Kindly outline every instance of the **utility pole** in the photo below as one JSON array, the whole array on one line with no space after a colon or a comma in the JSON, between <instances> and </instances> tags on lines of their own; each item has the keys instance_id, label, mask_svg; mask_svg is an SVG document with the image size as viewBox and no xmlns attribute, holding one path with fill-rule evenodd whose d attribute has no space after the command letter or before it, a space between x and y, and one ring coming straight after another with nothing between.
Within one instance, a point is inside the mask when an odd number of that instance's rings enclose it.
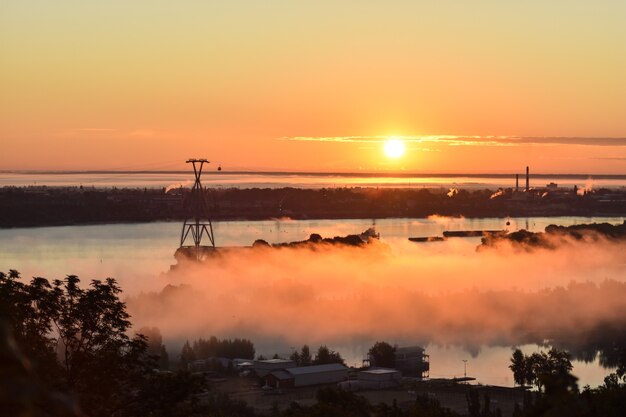
<instances>
[{"instance_id":1,"label":"utility pole","mask_svg":"<svg viewBox=\"0 0 626 417\"><path fill-rule=\"evenodd\" d=\"M215 242L208 207L205 196L205 191L201 183L201 177L204 164L210 162L205 159L190 159L185 162L193 165L195 180L194 184L183 205L185 218L181 234L180 244L180 248L193 248L196 260L201 260L203 248L215 249ZM208 239L211 245L202 245L202 240L205 235ZM194 245L185 244L190 235Z\"/></svg>"},{"instance_id":2,"label":"utility pole","mask_svg":"<svg viewBox=\"0 0 626 417\"><path fill-rule=\"evenodd\" d=\"M465 362L464 363L464 375L465 379L467 377L466 370L466 365L468 360L465 359L461 361Z\"/></svg>"}]
</instances>

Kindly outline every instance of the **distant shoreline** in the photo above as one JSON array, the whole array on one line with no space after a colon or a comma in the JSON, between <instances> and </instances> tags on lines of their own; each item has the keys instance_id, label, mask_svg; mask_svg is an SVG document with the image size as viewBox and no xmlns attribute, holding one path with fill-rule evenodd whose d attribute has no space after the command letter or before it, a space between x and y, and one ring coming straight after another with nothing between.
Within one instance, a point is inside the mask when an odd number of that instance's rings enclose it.
<instances>
[{"instance_id":1,"label":"distant shoreline","mask_svg":"<svg viewBox=\"0 0 626 417\"><path fill-rule=\"evenodd\" d=\"M206 175L255 175L278 176L293 175L315 177L346 177L369 178L453 178L457 177L464 178L514 178L516 174L520 174L520 180L525 175L523 171L508 173L426 173L404 172L319 172L285 171L215 171L207 168ZM0 170L0 174L29 175L136 175L163 174L188 175L192 178L192 173L188 170ZM626 179L626 174L565 173L531 173L531 178L580 179Z\"/></svg>"},{"instance_id":2,"label":"distant shoreline","mask_svg":"<svg viewBox=\"0 0 626 417\"><path fill-rule=\"evenodd\" d=\"M346 173L336 172L220 171L205 167L201 180L206 189L268 189L289 188L312 189L356 188L437 189L465 189L472 190L485 189L494 190L512 187L516 184L525 188L525 173L515 174L492 173L488 174L459 174L443 173L421 174L410 173L368 172ZM0 174L0 187L85 187L103 189L144 189L167 189L189 187L193 184L193 171L145 171L5 171ZM576 174L536 174L530 173L530 188L545 187L549 184L556 185L560 188L574 188L597 189L606 188L626 190L626 175L606 174L602 175Z\"/></svg>"},{"instance_id":3,"label":"distant shoreline","mask_svg":"<svg viewBox=\"0 0 626 417\"><path fill-rule=\"evenodd\" d=\"M251 189L221 188L208 189L205 194L210 216L213 220L267 220L283 218L298 220L327 219L426 218L431 215L474 218L539 217L577 216L626 216L626 189L601 189L594 191L571 188L536 188L526 192L512 188L495 192L485 189L471 191L454 189L449 192L441 188L369 188L349 187L316 189L286 187L282 188ZM119 223L142 223L158 221L180 221L186 217L193 217L185 208L184 202L189 188L173 188L169 191L157 188L37 187L0 187L0 228Z\"/></svg>"}]
</instances>

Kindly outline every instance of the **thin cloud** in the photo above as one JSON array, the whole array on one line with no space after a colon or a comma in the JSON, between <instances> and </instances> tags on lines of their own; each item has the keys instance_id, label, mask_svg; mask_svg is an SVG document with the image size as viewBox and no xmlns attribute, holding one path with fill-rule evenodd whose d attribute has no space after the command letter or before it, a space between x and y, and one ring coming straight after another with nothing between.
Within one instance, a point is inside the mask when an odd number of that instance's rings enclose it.
<instances>
[{"instance_id":1,"label":"thin cloud","mask_svg":"<svg viewBox=\"0 0 626 417\"><path fill-rule=\"evenodd\" d=\"M518 143L529 144L563 144L574 145L597 146L626 146L626 138L622 137L519 137L510 139Z\"/></svg>"},{"instance_id":2,"label":"thin cloud","mask_svg":"<svg viewBox=\"0 0 626 417\"><path fill-rule=\"evenodd\" d=\"M534 144L535 145L554 145L558 144L569 145L594 146L607 146L626 147L626 138L614 137L535 137L513 136L467 136L445 135L421 135L417 136L393 136L408 143L429 144L441 144L451 146L514 146ZM278 140L309 142L359 143L382 143L389 139L389 136L342 136L320 137L297 136L295 137L283 137Z\"/></svg>"},{"instance_id":3,"label":"thin cloud","mask_svg":"<svg viewBox=\"0 0 626 417\"><path fill-rule=\"evenodd\" d=\"M439 143L451 145L484 145L507 146L511 144L502 141L508 137L498 136L464 136L442 135L422 135L420 136L392 136L408 143L416 143L420 144L431 143ZM296 137L285 137L279 138L279 140L309 142L323 142L346 143L382 143L388 140L390 136L346 136L324 137L314 137L298 136Z\"/></svg>"}]
</instances>

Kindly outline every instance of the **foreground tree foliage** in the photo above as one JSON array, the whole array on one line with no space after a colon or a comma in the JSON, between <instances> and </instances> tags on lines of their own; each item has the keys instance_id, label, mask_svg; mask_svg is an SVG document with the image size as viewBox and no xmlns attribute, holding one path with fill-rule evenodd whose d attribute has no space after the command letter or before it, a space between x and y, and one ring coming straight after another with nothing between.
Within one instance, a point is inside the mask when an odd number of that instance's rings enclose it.
<instances>
[{"instance_id":1,"label":"foreground tree foliage","mask_svg":"<svg viewBox=\"0 0 626 417\"><path fill-rule=\"evenodd\" d=\"M8 323L5 318L0 317L0 415L15 416L68 416L76 417L82 415L77 403L72 396L55 390L44 384L34 371L31 363L20 351Z\"/></svg>"},{"instance_id":2,"label":"foreground tree foliage","mask_svg":"<svg viewBox=\"0 0 626 417\"><path fill-rule=\"evenodd\" d=\"M3 342L11 346L10 340L14 340L14 350L20 354L11 355L13 367L7 368L19 373L19 355L23 355L23 367L31 372L24 374L31 378L34 385L44 392L65 392L70 399L74 394L83 411L92 416L131 415L145 415L147 410L135 413L139 408L136 404L151 404L147 399L153 393L159 398L168 398L176 403L188 398L190 393L199 390L197 383L170 384L170 388L159 391L157 379L165 383L164 375L154 372L155 363L147 352L148 345L143 335L127 336L131 323L124 304L119 298L121 290L114 279L93 280L87 289L81 288L78 277L71 275L62 280L49 281L45 278L35 277L28 283L21 282L19 272L11 270L8 274L0 273L0 316L7 323L8 334ZM33 403L13 403L14 410L8 415L18 415ZM176 397L174 385L185 394Z\"/></svg>"},{"instance_id":3,"label":"foreground tree foliage","mask_svg":"<svg viewBox=\"0 0 626 417\"><path fill-rule=\"evenodd\" d=\"M44 278L34 277L28 285L19 280L19 273L11 270L8 275L0 273L0 314L10 319L18 346L49 381L89 395L97 395L87 392L99 385L98 395L106 395L106 391L116 387L103 384L103 380L114 379L121 371L125 374L142 364L140 358L148 346L142 335L131 338L126 334L131 325L124 303L117 296L122 291L111 277L104 282L94 279L88 289L79 288L79 278L71 275L62 280L55 280L51 282Z\"/></svg>"}]
</instances>

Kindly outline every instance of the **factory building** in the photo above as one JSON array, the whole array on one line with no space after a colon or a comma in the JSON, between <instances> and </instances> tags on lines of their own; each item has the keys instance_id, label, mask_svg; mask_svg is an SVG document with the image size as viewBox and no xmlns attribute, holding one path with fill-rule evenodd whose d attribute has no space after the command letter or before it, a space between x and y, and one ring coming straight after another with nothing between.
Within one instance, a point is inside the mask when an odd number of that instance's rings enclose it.
<instances>
[{"instance_id":1,"label":"factory building","mask_svg":"<svg viewBox=\"0 0 626 417\"><path fill-rule=\"evenodd\" d=\"M348 378L348 369L344 364L330 364L296 367L273 371L267 374L262 378L265 386L277 388L293 388L327 384L335 384Z\"/></svg>"}]
</instances>

